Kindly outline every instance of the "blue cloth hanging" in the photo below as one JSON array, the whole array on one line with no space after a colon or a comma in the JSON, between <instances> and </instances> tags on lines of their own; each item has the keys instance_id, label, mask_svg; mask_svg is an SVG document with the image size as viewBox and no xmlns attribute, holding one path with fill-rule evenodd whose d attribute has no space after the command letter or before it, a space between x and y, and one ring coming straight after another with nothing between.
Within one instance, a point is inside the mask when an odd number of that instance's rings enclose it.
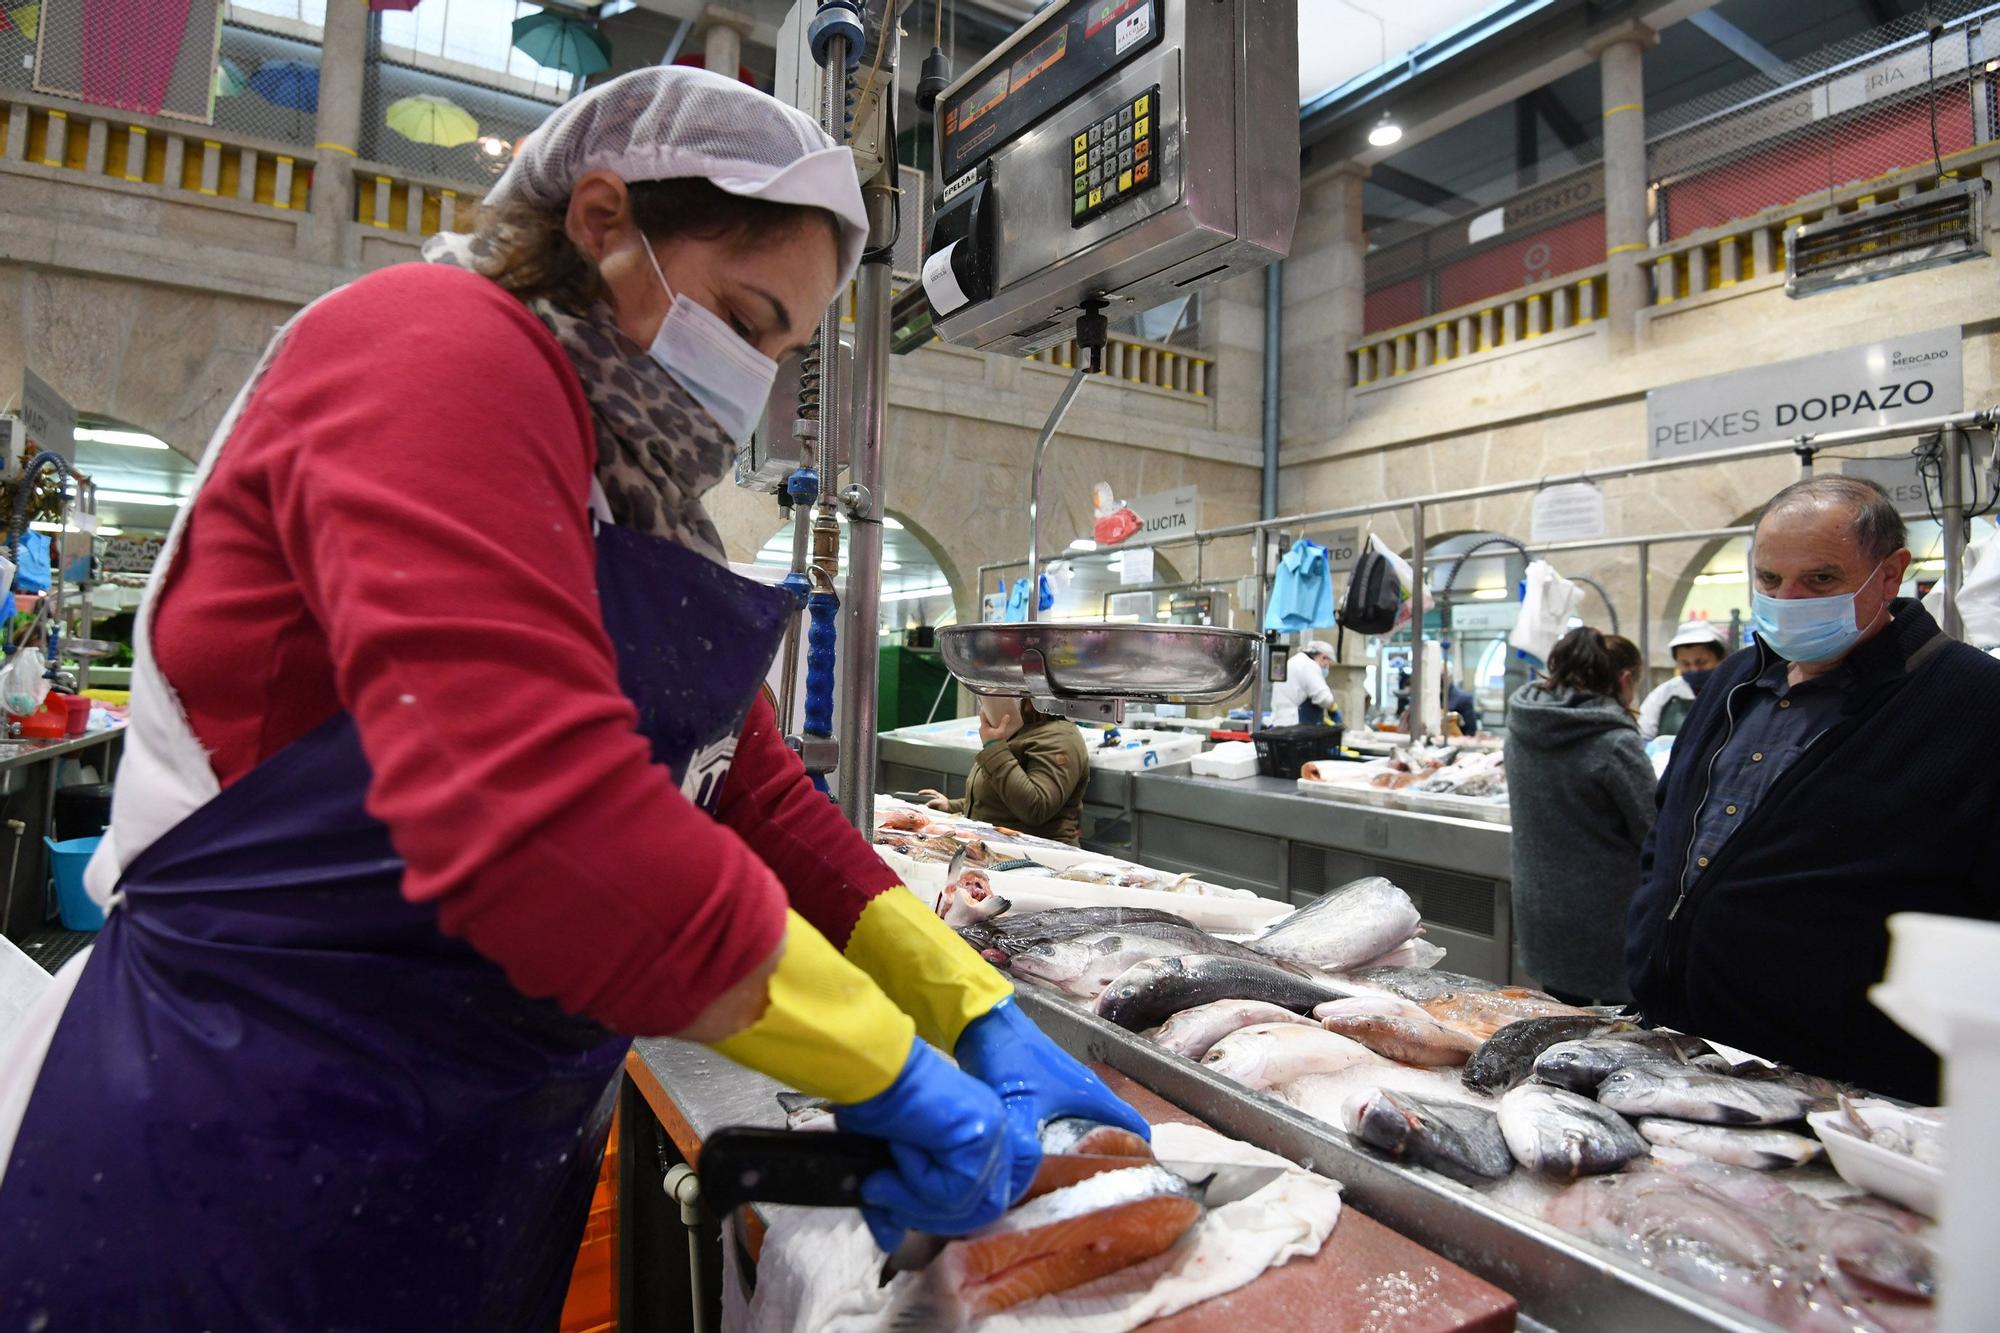
<instances>
[{"instance_id":1,"label":"blue cloth hanging","mask_svg":"<svg viewBox=\"0 0 2000 1333\"><path fill-rule=\"evenodd\" d=\"M1028 594L1028 580L1024 577L1015 580L1009 591L1008 600L1003 620L1007 623L1025 622L1027 618ZM1045 573L1038 578L1039 593L1038 612L1047 612L1054 607L1054 596L1048 577Z\"/></svg>"},{"instance_id":2,"label":"blue cloth hanging","mask_svg":"<svg viewBox=\"0 0 2000 1333\"><path fill-rule=\"evenodd\" d=\"M1281 562L1276 574L1264 624L1266 631L1297 632L1335 624L1332 582L1325 547L1303 538L1293 544Z\"/></svg>"},{"instance_id":3,"label":"blue cloth hanging","mask_svg":"<svg viewBox=\"0 0 2000 1333\"><path fill-rule=\"evenodd\" d=\"M51 580L50 539L49 534L30 531L21 537L19 548L19 560L13 586L16 591L36 594L48 592Z\"/></svg>"}]
</instances>

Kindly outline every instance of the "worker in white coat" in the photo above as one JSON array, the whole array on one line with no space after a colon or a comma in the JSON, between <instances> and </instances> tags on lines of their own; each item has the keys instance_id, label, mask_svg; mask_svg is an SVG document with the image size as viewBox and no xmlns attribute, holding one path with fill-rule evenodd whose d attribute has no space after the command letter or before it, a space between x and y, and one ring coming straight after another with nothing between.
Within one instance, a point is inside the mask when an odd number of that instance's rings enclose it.
<instances>
[{"instance_id":1,"label":"worker in white coat","mask_svg":"<svg viewBox=\"0 0 2000 1333\"><path fill-rule=\"evenodd\" d=\"M1642 739L1649 741L1661 735L1675 735L1691 710L1698 694L1710 675L1728 655L1729 649L1721 632L1706 620L1690 620L1680 626L1669 646L1675 665L1675 675L1650 692L1640 706L1639 727Z\"/></svg>"},{"instance_id":2,"label":"worker in white coat","mask_svg":"<svg viewBox=\"0 0 2000 1333\"><path fill-rule=\"evenodd\" d=\"M1325 678L1326 669L1334 663L1333 647L1323 641L1314 640L1307 643L1289 659L1286 679L1275 687L1272 696L1272 726L1323 725L1335 698Z\"/></svg>"}]
</instances>

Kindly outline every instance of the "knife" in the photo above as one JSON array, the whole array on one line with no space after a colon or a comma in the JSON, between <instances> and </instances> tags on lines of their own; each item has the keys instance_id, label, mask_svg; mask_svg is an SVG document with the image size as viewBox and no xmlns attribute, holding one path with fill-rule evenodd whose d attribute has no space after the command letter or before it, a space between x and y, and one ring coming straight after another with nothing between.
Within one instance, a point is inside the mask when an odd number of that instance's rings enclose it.
<instances>
[{"instance_id":1,"label":"knife","mask_svg":"<svg viewBox=\"0 0 2000 1333\"><path fill-rule=\"evenodd\" d=\"M895 1168L886 1140L849 1132L811 1132L734 1126L708 1134L700 1150L698 1174L704 1203L719 1214L753 1202L820 1207L860 1207L862 1181L873 1171ZM1037 1188L1057 1188L1102 1172L1146 1165L1158 1165L1205 1189L1206 1205L1216 1207L1248 1197L1286 1172L1287 1166L1193 1162L1092 1154L1046 1154L1036 1178ZM913 1234L890 1260L890 1271L907 1271L929 1261L945 1241Z\"/></svg>"}]
</instances>

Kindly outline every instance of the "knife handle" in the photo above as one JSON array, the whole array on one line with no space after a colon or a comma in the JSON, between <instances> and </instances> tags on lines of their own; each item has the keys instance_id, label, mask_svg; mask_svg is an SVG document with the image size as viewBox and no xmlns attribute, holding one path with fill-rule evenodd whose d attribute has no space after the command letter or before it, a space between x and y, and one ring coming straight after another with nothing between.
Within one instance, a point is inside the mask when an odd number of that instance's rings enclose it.
<instances>
[{"instance_id":1,"label":"knife handle","mask_svg":"<svg viewBox=\"0 0 2000 1333\"><path fill-rule=\"evenodd\" d=\"M845 1132L798 1131L734 1126L714 1131L704 1140L699 1155L698 1175L704 1202L719 1215L746 1203L759 1202L819 1207L860 1207L862 1181L873 1171L895 1167L887 1141L868 1135Z\"/></svg>"}]
</instances>

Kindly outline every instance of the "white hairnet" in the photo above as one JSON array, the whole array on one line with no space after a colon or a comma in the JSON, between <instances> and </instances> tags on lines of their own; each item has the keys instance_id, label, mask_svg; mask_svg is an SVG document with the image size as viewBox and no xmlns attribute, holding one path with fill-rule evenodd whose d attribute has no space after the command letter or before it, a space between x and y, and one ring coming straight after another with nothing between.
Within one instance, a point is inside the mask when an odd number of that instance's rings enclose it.
<instances>
[{"instance_id":1,"label":"white hairnet","mask_svg":"<svg viewBox=\"0 0 2000 1333\"><path fill-rule=\"evenodd\" d=\"M1711 646L1727 652L1727 642L1721 631L1708 621L1692 620L1681 624L1669 645L1669 650L1684 646Z\"/></svg>"},{"instance_id":2,"label":"white hairnet","mask_svg":"<svg viewBox=\"0 0 2000 1333\"><path fill-rule=\"evenodd\" d=\"M557 108L525 141L487 199L492 203L519 202L550 208L564 206L577 179L593 169L612 171L629 183L697 176L736 196L824 208L840 221L843 285L857 268L868 229L851 151L835 145L812 117L734 79L688 67L670 66L639 69L592 89Z\"/></svg>"},{"instance_id":3,"label":"white hairnet","mask_svg":"<svg viewBox=\"0 0 2000 1333\"><path fill-rule=\"evenodd\" d=\"M1323 655L1330 658L1335 657L1335 650L1328 642L1319 640L1314 640L1306 643L1300 651L1307 655Z\"/></svg>"}]
</instances>

